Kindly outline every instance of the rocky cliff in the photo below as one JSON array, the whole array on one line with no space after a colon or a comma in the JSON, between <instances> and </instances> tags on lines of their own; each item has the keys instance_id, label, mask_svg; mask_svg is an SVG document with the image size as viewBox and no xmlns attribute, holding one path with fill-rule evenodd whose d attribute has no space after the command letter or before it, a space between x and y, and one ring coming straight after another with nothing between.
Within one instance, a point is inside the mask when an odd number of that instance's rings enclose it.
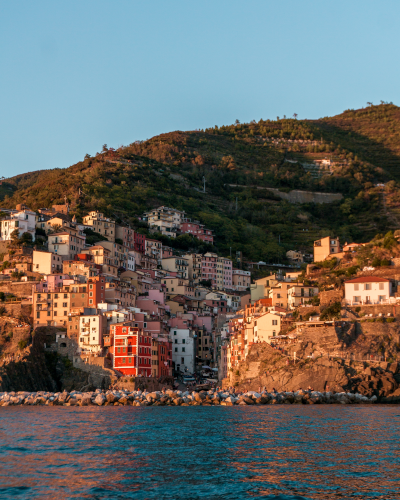
<instances>
[{"instance_id":1,"label":"rocky cliff","mask_svg":"<svg viewBox=\"0 0 400 500\"><path fill-rule=\"evenodd\" d=\"M303 331L297 342L281 350L276 349L265 343L253 345L246 359L239 368L231 371L223 383L224 387L234 385L240 390L258 390L264 386L270 391L274 388L279 391L294 391L311 387L317 391L358 392L369 397L375 395L382 401L400 401L400 366L398 362L399 336L399 327L397 322L389 324L346 322L342 326L322 328L308 328ZM377 351L386 361L375 361Z\"/></svg>"},{"instance_id":2,"label":"rocky cliff","mask_svg":"<svg viewBox=\"0 0 400 500\"><path fill-rule=\"evenodd\" d=\"M55 352L50 352L44 347L54 341L57 329L53 327L47 327L39 328L32 332L29 325L18 326L18 322L11 318L0 318L0 391L53 391L90 390L98 388L108 388L112 381L109 374L100 370L86 371L74 367L68 357L62 356Z\"/></svg>"}]
</instances>

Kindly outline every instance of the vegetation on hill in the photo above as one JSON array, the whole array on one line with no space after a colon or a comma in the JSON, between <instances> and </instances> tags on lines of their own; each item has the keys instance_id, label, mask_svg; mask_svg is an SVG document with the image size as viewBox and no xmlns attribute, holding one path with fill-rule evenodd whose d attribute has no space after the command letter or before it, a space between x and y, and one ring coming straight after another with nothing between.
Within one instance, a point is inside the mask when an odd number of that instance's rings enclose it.
<instances>
[{"instance_id":1,"label":"vegetation on hill","mask_svg":"<svg viewBox=\"0 0 400 500\"><path fill-rule=\"evenodd\" d=\"M21 202L35 209L61 203L66 195L78 220L90 209L98 209L119 222L140 226L139 218L145 210L162 204L186 211L188 216L199 220L215 232L215 249L227 256L241 250L246 259L280 263L289 249L311 250L313 240L331 234L338 235L343 240L365 241L378 233L397 228L397 210L400 206L397 165L400 161L400 108L389 103L355 111L349 110L335 117L318 120L301 120L283 118L212 128L206 130L163 134L144 142L138 141L115 151L104 146L102 151L68 168L31 172L3 181L0 188L3 207L12 207ZM286 192L292 189L342 193L343 199L330 204L290 204L262 187L272 187ZM315 171L309 167L313 160L328 158L334 163L331 169ZM189 245L183 242L170 242L172 246ZM386 188L376 185L387 182Z\"/></svg>"}]
</instances>

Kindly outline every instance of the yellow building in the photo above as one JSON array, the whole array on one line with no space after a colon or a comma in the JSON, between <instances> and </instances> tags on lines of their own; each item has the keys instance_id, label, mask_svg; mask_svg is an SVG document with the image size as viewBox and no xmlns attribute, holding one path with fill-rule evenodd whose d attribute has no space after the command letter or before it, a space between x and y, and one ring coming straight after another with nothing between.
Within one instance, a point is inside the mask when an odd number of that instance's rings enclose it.
<instances>
[{"instance_id":1,"label":"yellow building","mask_svg":"<svg viewBox=\"0 0 400 500\"><path fill-rule=\"evenodd\" d=\"M338 236L336 238L328 236L319 240L314 241L314 262L319 262L323 261L328 258L333 257L341 252L339 240Z\"/></svg>"},{"instance_id":2,"label":"yellow building","mask_svg":"<svg viewBox=\"0 0 400 500\"><path fill-rule=\"evenodd\" d=\"M116 223L112 220L104 217L104 214L96 211L91 211L87 216L83 217L83 224L87 226L91 226L92 230L104 236L108 241L115 242L115 229Z\"/></svg>"}]
</instances>

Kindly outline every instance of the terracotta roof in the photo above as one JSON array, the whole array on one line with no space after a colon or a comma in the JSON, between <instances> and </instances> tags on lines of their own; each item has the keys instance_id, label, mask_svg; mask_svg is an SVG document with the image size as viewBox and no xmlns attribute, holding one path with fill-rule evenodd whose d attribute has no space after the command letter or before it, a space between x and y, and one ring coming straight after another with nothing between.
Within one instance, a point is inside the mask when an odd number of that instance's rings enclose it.
<instances>
[{"instance_id":1,"label":"terracotta roof","mask_svg":"<svg viewBox=\"0 0 400 500\"><path fill-rule=\"evenodd\" d=\"M345 281L345 285L347 283L360 283L379 282L388 282L391 280L389 279L380 277L372 276L368 276L364 277L361 277L355 278L351 280Z\"/></svg>"}]
</instances>

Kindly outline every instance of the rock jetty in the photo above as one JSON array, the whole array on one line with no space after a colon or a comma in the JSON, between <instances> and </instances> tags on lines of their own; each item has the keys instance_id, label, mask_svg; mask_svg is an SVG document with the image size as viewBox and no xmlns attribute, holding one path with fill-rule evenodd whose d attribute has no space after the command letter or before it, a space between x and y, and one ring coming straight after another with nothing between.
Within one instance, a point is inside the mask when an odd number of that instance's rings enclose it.
<instances>
[{"instance_id":1,"label":"rock jetty","mask_svg":"<svg viewBox=\"0 0 400 500\"><path fill-rule=\"evenodd\" d=\"M91 392L80 392L76 391L55 393L42 391L36 392L0 392L0 406L22 405L75 406L124 406L128 405L135 406L189 406L193 405L204 406L219 405L224 406L243 405L290 404L369 404L379 402L376 396L369 397L356 393L338 393L301 390L294 392L283 392L275 393L249 391L245 393L236 393L231 391L217 390L202 391L196 392L173 390L150 392L143 391L113 390L106 391L98 389Z\"/></svg>"}]
</instances>

